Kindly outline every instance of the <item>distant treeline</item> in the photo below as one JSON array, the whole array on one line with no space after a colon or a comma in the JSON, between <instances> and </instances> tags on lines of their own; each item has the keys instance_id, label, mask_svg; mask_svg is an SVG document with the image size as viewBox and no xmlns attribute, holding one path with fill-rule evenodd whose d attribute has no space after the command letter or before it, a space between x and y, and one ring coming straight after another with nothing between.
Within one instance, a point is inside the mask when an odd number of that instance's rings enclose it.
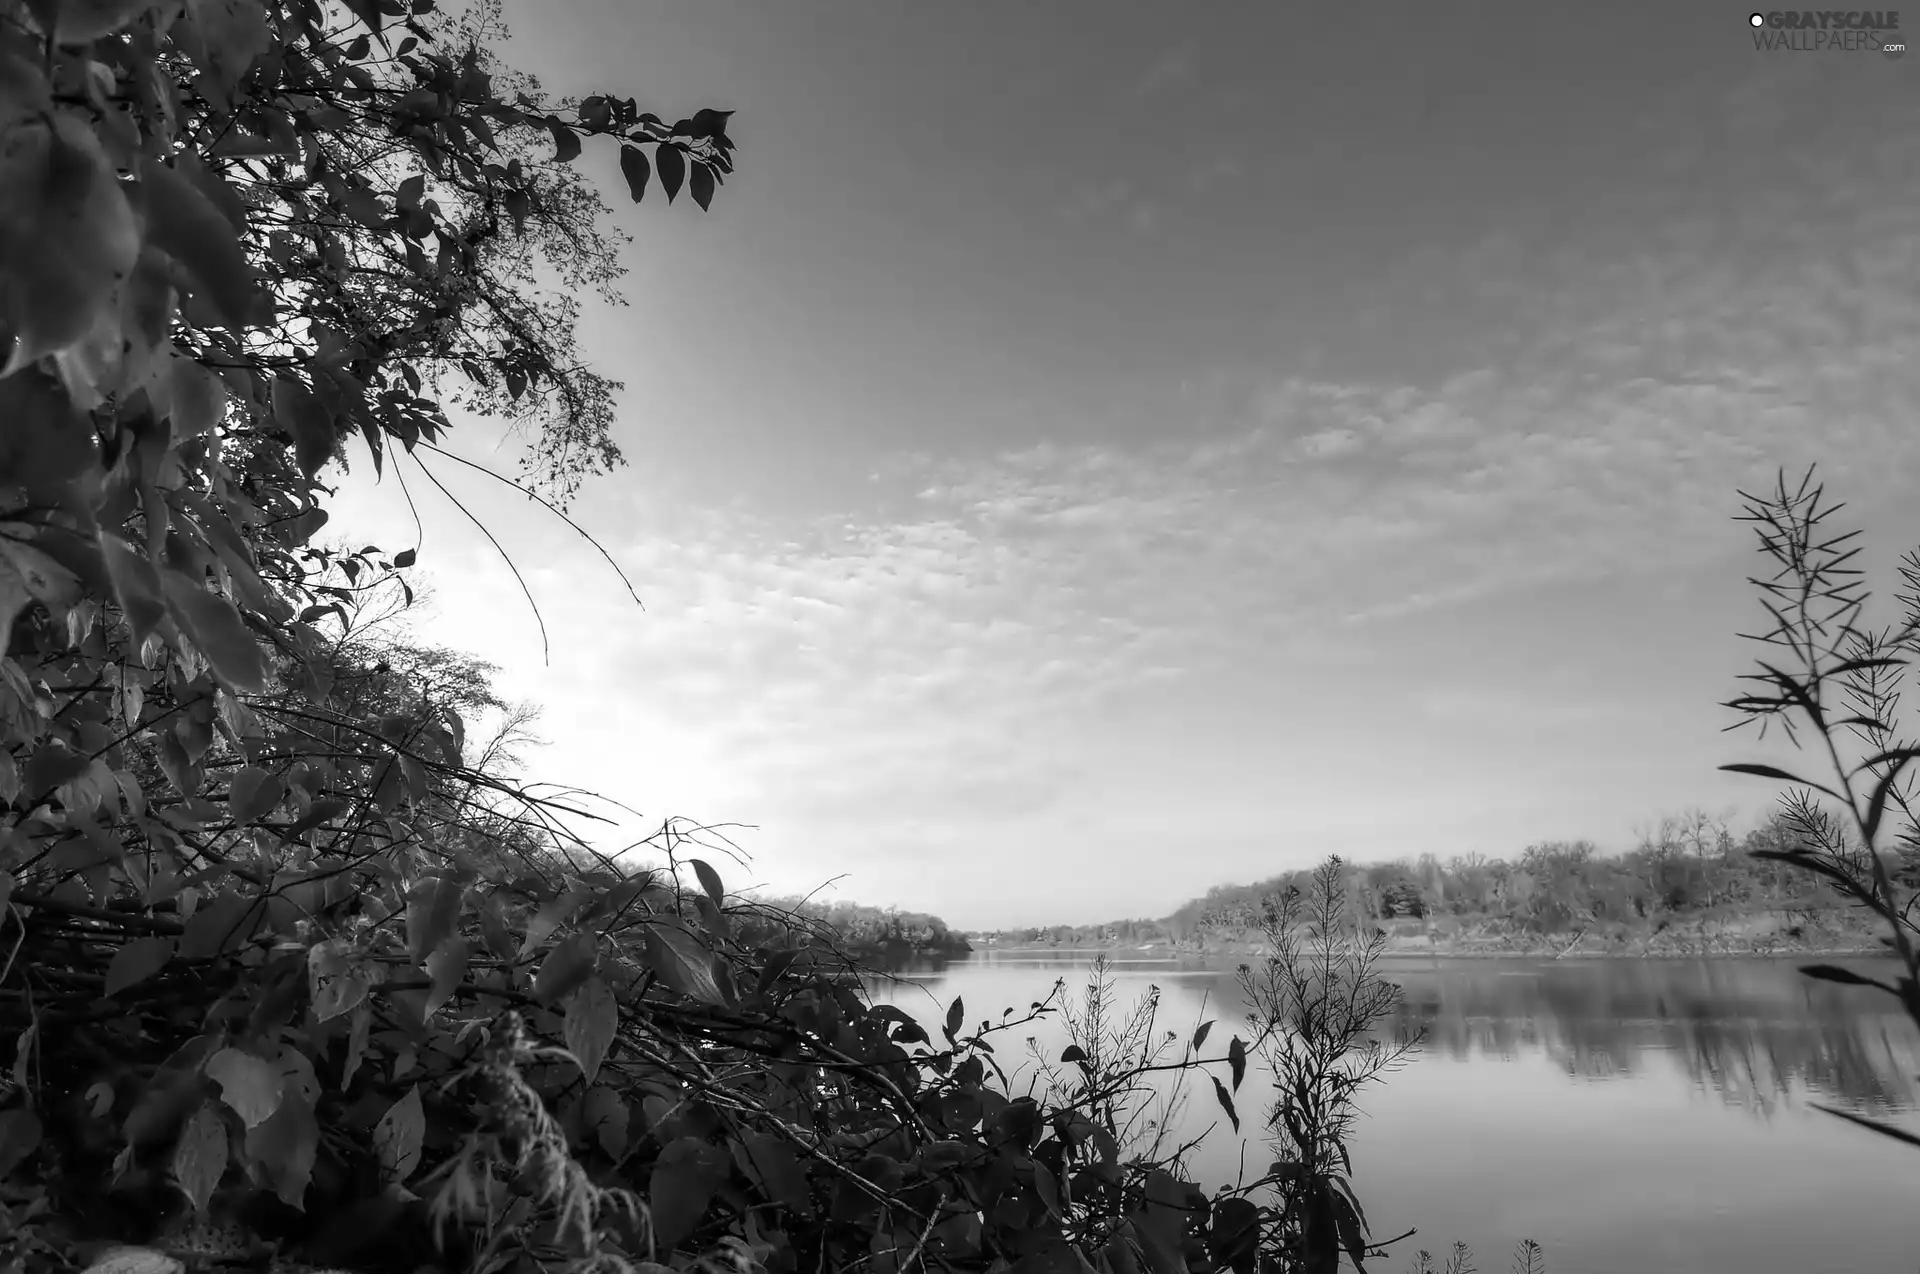
<instances>
[{"instance_id":1,"label":"distant treeline","mask_svg":"<svg viewBox=\"0 0 1920 1274\"><path fill-rule=\"evenodd\" d=\"M839 944L851 954L861 956L880 954L959 955L972 949L965 935L955 931L937 916L839 901L829 903L782 899L766 901L771 907L792 912L833 928Z\"/></svg>"},{"instance_id":2,"label":"distant treeline","mask_svg":"<svg viewBox=\"0 0 1920 1274\"><path fill-rule=\"evenodd\" d=\"M1348 866L1346 876L1350 915L1378 923L1405 939L1452 947L1520 948L1579 937L1586 949L1715 948L1734 950L1860 945L1876 928L1810 873L1753 854L1805 844L1805 832L1774 816L1737 840L1722 820L1695 812L1665 820L1626 853L1604 854L1589 840L1538 843L1511 860L1470 853L1443 861L1433 855ZM1164 918L1006 930L973 936L1001 945L1228 947L1256 942L1261 908L1291 887L1305 888L1310 867L1250 884L1219 886ZM1903 877L1920 880L1920 856L1909 846L1895 871Z\"/></svg>"}]
</instances>

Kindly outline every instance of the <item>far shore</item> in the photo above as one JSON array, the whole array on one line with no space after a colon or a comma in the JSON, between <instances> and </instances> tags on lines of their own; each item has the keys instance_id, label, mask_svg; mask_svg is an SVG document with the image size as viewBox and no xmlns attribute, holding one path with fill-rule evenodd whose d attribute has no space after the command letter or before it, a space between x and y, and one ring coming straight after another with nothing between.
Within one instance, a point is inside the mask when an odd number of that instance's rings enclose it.
<instances>
[{"instance_id":1,"label":"far shore","mask_svg":"<svg viewBox=\"0 0 1920 1274\"><path fill-rule=\"evenodd\" d=\"M1888 954L1878 943L1820 946L1697 944L1621 944L1544 942L1517 945L1392 943L1382 955L1389 960L1467 959L1755 959L1878 958ZM1224 944L1196 947L1165 944L998 944L974 938L973 955L1121 957L1203 962L1224 957L1260 957L1268 952L1259 944Z\"/></svg>"}]
</instances>

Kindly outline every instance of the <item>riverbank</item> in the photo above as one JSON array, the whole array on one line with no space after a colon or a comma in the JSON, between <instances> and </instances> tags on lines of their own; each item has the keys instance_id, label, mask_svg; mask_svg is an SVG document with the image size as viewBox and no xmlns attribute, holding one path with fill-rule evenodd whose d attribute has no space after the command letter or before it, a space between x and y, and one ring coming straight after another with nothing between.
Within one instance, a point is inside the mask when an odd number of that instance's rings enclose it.
<instances>
[{"instance_id":1,"label":"riverbank","mask_svg":"<svg viewBox=\"0 0 1920 1274\"><path fill-rule=\"evenodd\" d=\"M1767 916L1746 916L1636 932L1623 926L1550 934L1501 932L1492 926L1470 926L1450 935L1401 922L1388 924L1386 956L1396 958L1601 958L1646 959L1872 957L1886 953L1878 934L1850 924L1789 924ZM1182 941L1037 943L1000 941L989 935L969 935L976 954L1107 956L1136 959L1208 959L1226 956L1257 957L1269 954L1264 942L1222 935Z\"/></svg>"}]
</instances>

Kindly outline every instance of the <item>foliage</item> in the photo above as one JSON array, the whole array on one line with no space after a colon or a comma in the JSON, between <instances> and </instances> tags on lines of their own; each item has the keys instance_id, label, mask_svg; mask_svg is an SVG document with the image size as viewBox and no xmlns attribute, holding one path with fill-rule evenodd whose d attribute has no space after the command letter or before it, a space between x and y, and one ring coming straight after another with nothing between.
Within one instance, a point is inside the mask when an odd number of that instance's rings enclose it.
<instances>
[{"instance_id":1,"label":"foliage","mask_svg":"<svg viewBox=\"0 0 1920 1274\"><path fill-rule=\"evenodd\" d=\"M992 1041L1055 1007L975 1022L956 1000L937 1031L865 997L818 919L727 892L721 830L668 821L645 868L600 858L576 830L591 814L578 796L513 778L513 714L492 745L468 736L475 717L501 712L483 665L379 639L374 608L396 591L405 604L415 552L322 545L326 468L356 436L376 470L425 475L452 408L505 415L532 431L525 481L559 499L619 457L607 433L614 385L578 365L572 337L578 295L619 277L597 195L569 166L586 141L615 148L630 195L686 190L703 209L733 165L727 111L702 110L671 125L609 94L555 103L487 51L501 34L493 7L448 16L430 0L0 0L0 634L0 1267L68 1270L115 1241L153 1249L107 1257L101 1270L280 1257L369 1270L871 1270L1284 1271L1266 1236L1274 1217L1237 1192L1210 1199L1152 1147L1121 1149L1110 1090L1010 1095ZM1168 1069L1229 1068L1213 1088L1229 1114L1249 1049L1237 1036L1203 1057L1204 1028Z\"/></svg>"},{"instance_id":2,"label":"foliage","mask_svg":"<svg viewBox=\"0 0 1920 1274\"><path fill-rule=\"evenodd\" d=\"M1771 576L1753 579L1771 624L1753 639L1769 648L1748 680L1754 688L1726 704L1762 730L1777 723L1797 746L1805 736L1829 767L1830 779L1819 783L1773 765L1742 763L1722 768L1790 785L1782 800L1783 819L1798 833L1793 843L1757 854L1824 883L1881 924L1885 949L1901 966L1896 984L1825 963L1801 968L1811 978L1872 988L1894 997L1920 1026L1920 929L1913 914L1920 895L1910 869L1920 838L1912 765L1920 749L1899 727L1897 713L1911 657L1920 649L1920 553L1909 553L1901 565L1900 624L1874 630L1863 622L1870 595L1855 564L1857 531L1834 534L1826 524L1842 506L1828 502L1809 471L1795 488L1780 474L1773 492L1758 497L1742 493L1762 552L1777 568ZM1894 1139L1920 1146L1913 1134L1862 1115L1821 1107Z\"/></svg>"},{"instance_id":3,"label":"foliage","mask_svg":"<svg viewBox=\"0 0 1920 1274\"><path fill-rule=\"evenodd\" d=\"M1357 1265L1371 1249L1366 1218L1354 1192L1348 1139L1357 1110L1356 1093L1408 1058L1418 1039L1383 1040L1376 1034L1397 1008L1400 988L1381 977L1379 965L1386 941L1378 929L1363 934L1348 909L1347 866L1335 856L1313 871L1308 892L1293 889L1264 903L1261 925L1270 953L1258 967L1242 965L1237 976L1253 1022L1263 1024L1256 1041L1277 1095L1267 1118L1279 1156L1267 1173L1280 1201L1268 1242L1278 1254L1310 1270L1325 1263L1328 1251L1345 1250Z\"/></svg>"},{"instance_id":4,"label":"foliage","mask_svg":"<svg viewBox=\"0 0 1920 1274\"><path fill-rule=\"evenodd\" d=\"M840 901L822 903L808 899L768 899L768 905L781 913L781 923L806 922L856 956L883 961L918 956L955 956L972 951L965 937L954 931L938 916Z\"/></svg>"}]
</instances>

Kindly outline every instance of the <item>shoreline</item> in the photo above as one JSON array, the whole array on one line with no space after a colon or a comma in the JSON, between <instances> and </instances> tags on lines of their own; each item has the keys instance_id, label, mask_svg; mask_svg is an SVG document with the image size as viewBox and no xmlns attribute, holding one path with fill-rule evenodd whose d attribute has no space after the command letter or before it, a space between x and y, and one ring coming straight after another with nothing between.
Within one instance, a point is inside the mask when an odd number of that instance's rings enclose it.
<instances>
[{"instance_id":1,"label":"shoreline","mask_svg":"<svg viewBox=\"0 0 1920 1274\"><path fill-rule=\"evenodd\" d=\"M1879 944L1864 944L1783 949L1762 947L1697 949L1616 948L1593 950L1557 947L1551 944L1499 949L1480 947L1388 948L1380 958L1388 960L1528 959L1535 960L1638 960L1884 958L1889 954ZM998 955L1039 956L1117 956L1168 961L1203 961L1225 957L1258 957L1267 953L1253 945L1234 945L1203 948L1143 947L1116 944L1002 945L975 942L971 957Z\"/></svg>"}]
</instances>

